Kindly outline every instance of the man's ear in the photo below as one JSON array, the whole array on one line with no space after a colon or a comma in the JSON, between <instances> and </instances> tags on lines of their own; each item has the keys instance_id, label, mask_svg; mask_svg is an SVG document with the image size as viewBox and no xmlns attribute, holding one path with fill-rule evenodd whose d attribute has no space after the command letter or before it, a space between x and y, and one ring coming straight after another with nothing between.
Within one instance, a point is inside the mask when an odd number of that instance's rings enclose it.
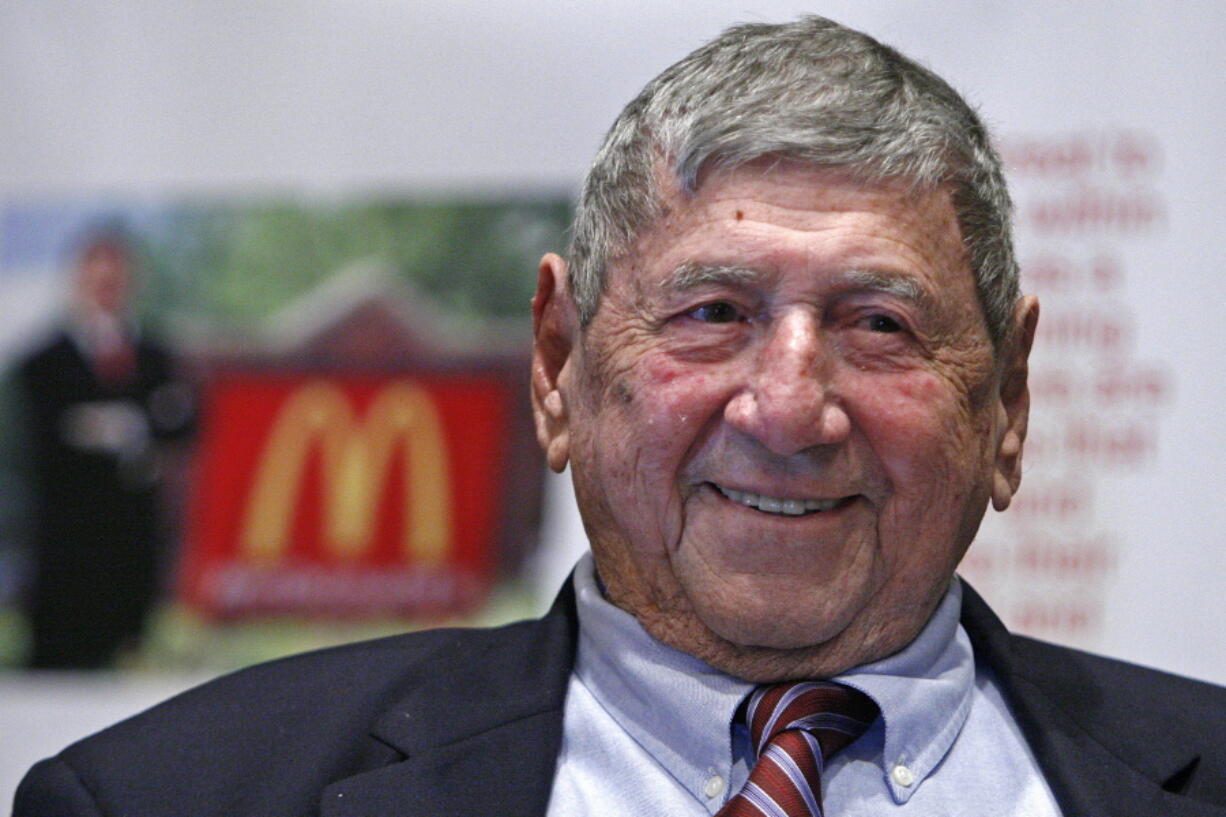
<instances>
[{"instance_id":1,"label":"man's ear","mask_svg":"<svg viewBox=\"0 0 1226 817\"><path fill-rule=\"evenodd\" d=\"M992 490L992 504L996 511L1003 511L1008 507L1021 482L1022 451L1027 431L1030 400L1028 385L1028 358L1033 344L1039 313L1039 305L1036 296L1028 295L1019 299L1014 312L1013 338L1007 351L1007 359L1002 362L1000 377L1000 410L1002 414L1002 425L999 432Z\"/></svg>"},{"instance_id":2,"label":"man's ear","mask_svg":"<svg viewBox=\"0 0 1226 817\"><path fill-rule=\"evenodd\" d=\"M566 261L550 252L542 258L538 273L537 289L532 302L534 339L531 376L531 397L537 437L552 471L561 472L569 460L569 416L568 395L562 385L570 376L571 355L577 340L578 320L576 307L570 294Z\"/></svg>"}]
</instances>

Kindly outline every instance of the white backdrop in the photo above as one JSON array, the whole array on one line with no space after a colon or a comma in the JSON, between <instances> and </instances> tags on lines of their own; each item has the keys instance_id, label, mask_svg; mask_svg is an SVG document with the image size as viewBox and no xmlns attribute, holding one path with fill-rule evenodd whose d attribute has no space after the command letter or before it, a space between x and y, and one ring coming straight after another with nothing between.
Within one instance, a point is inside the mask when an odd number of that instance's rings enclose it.
<instances>
[{"instance_id":1,"label":"white backdrop","mask_svg":"<svg viewBox=\"0 0 1226 817\"><path fill-rule=\"evenodd\" d=\"M1031 2L839 0L811 6L761 0L672 0L668 3L360 0L277 0L240 4L102 0L14 0L0 8L0 200L217 193L572 190L616 111L656 72L732 22L786 19L811 10L864 29L938 70L978 106L1007 149L1019 205L1019 239L1030 288L1045 301L1036 365L1035 438L1018 515L989 519L966 570L1012 624L1124 658L1226 683L1226 557L1222 487L1223 324L1226 139L1226 8L1212 2ZM49 302L47 282L14 274L0 281L0 359ZM554 587L583 538L558 489L546 535L552 560L537 566L542 586ZM0 690L0 744L6 744L4 702L16 700ZM85 732L94 722L66 717L68 731ZM83 700L77 688L60 705Z\"/></svg>"}]
</instances>

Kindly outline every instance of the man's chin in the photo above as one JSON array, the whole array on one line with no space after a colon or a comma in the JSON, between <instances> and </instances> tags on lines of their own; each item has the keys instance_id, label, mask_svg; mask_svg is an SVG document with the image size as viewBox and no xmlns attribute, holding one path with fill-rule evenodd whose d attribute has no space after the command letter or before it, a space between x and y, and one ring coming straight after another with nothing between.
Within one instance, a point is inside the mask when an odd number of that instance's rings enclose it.
<instances>
[{"instance_id":1,"label":"man's chin","mask_svg":"<svg viewBox=\"0 0 1226 817\"><path fill-rule=\"evenodd\" d=\"M737 678L756 683L768 683L789 680L827 678L852 667L856 662L852 656L846 655L837 629L832 638L825 638L826 629L815 626L795 627L790 624L781 628L779 618L720 616L708 622L691 610L687 615L640 619L645 629L658 640L676 649L696 657L715 668Z\"/></svg>"},{"instance_id":2,"label":"man's chin","mask_svg":"<svg viewBox=\"0 0 1226 817\"><path fill-rule=\"evenodd\" d=\"M836 639L852 622L866 613L867 594L858 590L814 590L815 582L789 577L766 581L744 581L738 586L725 588L735 592L688 594L696 616L706 627L723 640L747 649L797 650L815 648Z\"/></svg>"},{"instance_id":3,"label":"man's chin","mask_svg":"<svg viewBox=\"0 0 1226 817\"><path fill-rule=\"evenodd\" d=\"M835 638L843 627L830 627L829 622L813 623L801 623L783 620L779 617L769 615L761 618L706 618L705 622L710 630L723 641L745 650L769 650L786 651L815 649Z\"/></svg>"}]
</instances>

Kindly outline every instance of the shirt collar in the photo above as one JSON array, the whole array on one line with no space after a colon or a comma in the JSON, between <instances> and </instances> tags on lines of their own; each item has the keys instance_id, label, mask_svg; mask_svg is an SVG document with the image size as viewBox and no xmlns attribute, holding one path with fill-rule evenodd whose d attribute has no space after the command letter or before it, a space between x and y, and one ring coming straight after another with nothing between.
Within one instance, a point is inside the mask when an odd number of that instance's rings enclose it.
<instances>
[{"instance_id":1,"label":"shirt collar","mask_svg":"<svg viewBox=\"0 0 1226 817\"><path fill-rule=\"evenodd\" d=\"M650 637L633 616L606 601L596 580L592 557L587 553L575 568L574 582L580 626L575 675L619 725L697 799L704 800L703 787L714 771L727 776L732 765L731 725L738 706L754 685L731 677L686 654L666 646Z\"/></svg>"},{"instance_id":2,"label":"shirt collar","mask_svg":"<svg viewBox=\"0 0 1226 817\"><path fill-rule=\"evenodd\" d=\"M885 658L853 669L834 679L867 693L879 705L882 715L876 742L882 753L875 760L881 764L887 786L897 803L905 802L948 753L968 716L974 691L975 669L973 650L968 637L960 624L962 590L960 581L955 577L940 604L916 639L901 651Z\"/></svg>"},{"instance_id":3,"label":"shirt collar","mask_svg":"<svg viewBox=\"0 0 1226 817\"><path fill-rule=\"evenodd\" d=\"M754 685L722 673L696 658L666 646L652 638L632 616L603 599L590 553L584 555L575 569L574 582L580 626L575 675L621 727L700 801L704 784L714 770L728 770L734 761L731 726L738 706ZM947 754L969 714L974 684L974 658L970 641L960 624L962 588L956 576L945 596L917 638L899 653L849 671L833 679L865 692L880 706L882 717L855 751L865 760L880 765L886 784L897 803L905 802ZM910 785L903 785L895 768L902 766L911 777Z\"/></svg>"}]
</instances>

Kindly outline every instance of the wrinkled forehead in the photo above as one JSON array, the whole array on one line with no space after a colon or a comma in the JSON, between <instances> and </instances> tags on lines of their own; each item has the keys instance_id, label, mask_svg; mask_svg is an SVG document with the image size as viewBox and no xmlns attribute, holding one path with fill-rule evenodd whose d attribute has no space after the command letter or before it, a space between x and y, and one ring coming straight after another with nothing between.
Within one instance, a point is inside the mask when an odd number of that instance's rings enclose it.
<instances>
[{"instance_id":1,"label":"wrinkled forehead","mask_svg":"<svg viewBox=\"0 0 1226 817\"><path fill-rule=\"evenodd\" d=\"M714 247L731 246L741 233L752 233L758 223L783 228L778 233L767 233L758 249L767 254L774 240L786 240L789 236L854 223L863 233L894 237L917 255L937 260L951 272L960 271L973 280L968 253L949 186L922 186L908 179L873 179L841 167L820 166L771 155L738 165L714 165L703 172L696 187L688 191L666 177L660 178L660 196L654 218L641 229L626 253L610 265L612 272L638 277L673 250L692 250L695 244ZM675 265L713 260L683 257L671 260Z\"/></svg>"},{"instance_id":2,"label":"wrinkled forehead","mask_svg":"<svg viewBox=\"0 0 1226 817\"><path fill-rule=\"evenodd\" d=\"M703 166L690 185L663 160L656 162L654 178L657 199L654 215L639 231L638 238L667 228L686 213L731 196L755 196L755 188L769 188L781 206L802 211L815 208L836 210L849 206L868 206L906 227L935 234L953 232L959 245L964 241L954 202L955 186L951 183L929 183L909 177L886 176L855 166L817 164L778 154L768 154L745 161L733 162L714 157Z\"/></svg>"}]
</instances>

